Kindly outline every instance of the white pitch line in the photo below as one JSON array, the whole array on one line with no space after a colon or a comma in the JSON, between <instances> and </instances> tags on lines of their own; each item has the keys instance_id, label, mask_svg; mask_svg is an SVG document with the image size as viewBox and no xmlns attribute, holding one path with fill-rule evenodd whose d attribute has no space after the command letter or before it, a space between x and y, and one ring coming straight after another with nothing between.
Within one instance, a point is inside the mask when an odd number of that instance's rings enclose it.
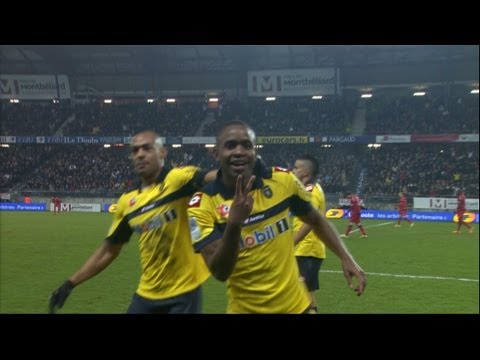
<instances>
[{"instance_id":1,"label":"white pitch line","mask_svg":"<svg viewBox=\"0 0 480 360\"><path fill-rule=\"evenodd\" d=\"M447 280L452 280L468 282L479 282L479 280L477 279L458 278L448 277L429 276L411 275L394 274L380 273L372 273L370 272L366 275L373 275L389 277L410 278L424 279ZM393 222L387 222L379 224L373 225L363 228L367 228L378 227L395 223ZM343 273L342 271L326 270L321 270L321 272L334 273ZM352 233L356 231L359 231L359 229L356 229L350 232Z\"/></svg>"},{"instance_id":2,"label":"white pitch line","mask_svg":"<svg viewBox=\"0 0 480 360\"><path fill-rule=\"evenodd\" d=\"M395 223L393 222L385 222L387 223L376 224L378 225L364 226L365 230L366 229L374 227L378 227L387 225ZM351 231L350 233L352 233L358 231L359 231L358 227L357 229Z\"/></svg>"},{"instance_id":3,"label":"white pitch line","mask_svg":"<svg viewBox=\"0 0 480 360\"><path fill-rule=\"evenodd\" d=\"M479 280L477 279L458 278L450 277L427 276L413 275L399 274L395 274L379 273L368 272L367 275L373 275L389 277L409 278L424 279L445 280L452 280L468 282L479 282ZM326 272L327 273L339 273L343 274L343 272L342 271L330 270L321 270L320 273Z\"/></svg>"}]
</instances>

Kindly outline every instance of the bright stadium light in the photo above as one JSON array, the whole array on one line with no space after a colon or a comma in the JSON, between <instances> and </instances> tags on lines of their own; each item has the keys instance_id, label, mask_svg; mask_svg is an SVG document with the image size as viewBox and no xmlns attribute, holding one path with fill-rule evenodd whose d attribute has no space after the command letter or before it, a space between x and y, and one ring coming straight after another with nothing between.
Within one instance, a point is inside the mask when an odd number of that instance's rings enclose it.
<instances>
[{"instance_id":1,"label":"bright stadium light","mask_svg":"<svg viewBox=\"0 0 480 360\"><path fill-rule=\"evenodd\" d=\"M313 98L311 99L315 100L322 99L323 96L319 95L315 95L311 97Z\"/></svg>"},{"instance_id":2,"label":"bright stadium light","mask_svg":"<svg viewBox=\"0 0 480 360\"><path fill-rule=\"evenodd\" d=\"M10 146L9 144L1 144L0 147L7 148L11 147Z\"/></svg>"},{"instance_id":3,"label":"bright stadium light","mask_svg":"<svg viewBox=\"0 0 480 360\"><path fill-rule=\"evenodd\" d=\"M361 98L371 98L373 95L370 93L365 93L367 94L363 94L362 93Z\"/></svg>"},{"instance_id":4,"label":"bright stadium light","mask_svg":"<svg viewBox=\"0 0 480 360\"><path fill-rule=\"evenodd\" d=\"M479 89L474 89L469 92L472 94L479 94Z\"/></svg>"},{"instance_id":5,"label":"bright stadium light","mask_svg":"<svg viewBox=\"0 0 480 360\"><path fill-rule=\"evenodd\" d=\"M183 146L180 144L172 144L172 148L179 148Z\"/></svg>"},{"instance_id":6,"label":"bright stadium light","mask_svg":"<svg viewBox=\"0 0 480 360\"><path fill-rule=\"evenodd\" d=\"M153 103L154 101L154 99L153 98L149 98L148 100L147 98L147 103Z\"/></svg>"},{"instance_id":7,"label":"bright stadium light","mask_svg":"<svg viewBox=\"0 0 480 360\"><path fill-rule=\"evenodd\" d=\"M174 98L167 98L166 101L168 103L175 103L176 101L176 99Z\"/></svg>"},{"instance_id":8,"label":"bright stadium light","mask_svg":"<svg viewBox=\"0 0 480 360\"><path fill-rule=\"evenodd\" d=\"M206 144L205 147L208 148L212 148L216 146L213 144Z\"/></svg>"},{"instance_id":9,"label":"bright stadium light","mask_svg":"<svg viewBox=\"0 0 480 360\"><path fill-rule=\"evenodd\" d=\"M414 91L413 96L425 96L426 92L420 91L422 92L415 92Z\"/></svg>"},{"instance_id":10,"label":"bright stadium light","mask_svg":"<svg viewBox=\"0 0 480 360\"><path fill-rule=\"evenodd\" d=\"M19 103L19 100L17 99L10 99L10 103Z\"/></svg>"},{"instance_id":11,"label":"bright stadium light","mask_svg":"<svg viewBox=\"0 0 480 360\"><path fill-rule=\"evenodd\" d=\"M266 97L266 99L264 100L269 101L275 101L276 99L276 97Z\"/></svg>"},{"instance_id":12,"label":"bright stadium light","mask_svg":"<svg viewBox=\"0 0 480 360\"><path fill-rule=\"evenodd\" d=\"M111 146L111 144L104 144L103 147L106 148L110 148Z\"/></svg>"},{"instance_id":13,"label":"bright stadium light","mask_svg":"<svg viewBox=\"0 0 480 360\"><path fill-rule=\"evenodd\" d=\"M207 101L212 102L217 102L220 100L217 98L209 98L209 100Z\"/></svg>"},{"instance_id":14,"label":"bright stadium light","mask_svg":"<svg viewBox=\"0 0 480 360\"><path fill-rule=\"evenodd\" d=\"M104 103L107 104L111 104L112 103L112 99L104 99Z\"/></svg>"}]
</instances>

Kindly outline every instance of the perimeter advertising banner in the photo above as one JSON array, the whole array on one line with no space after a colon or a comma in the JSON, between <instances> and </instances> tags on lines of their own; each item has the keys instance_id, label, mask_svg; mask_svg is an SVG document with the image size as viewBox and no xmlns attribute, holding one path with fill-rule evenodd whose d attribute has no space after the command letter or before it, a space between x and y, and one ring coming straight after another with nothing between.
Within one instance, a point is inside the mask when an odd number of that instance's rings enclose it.
<instances>
[{"instance_id":1,"label":"perimeter advertising banner","mask_svg":"<svg viewBox=\"0 0 480 360\"><path fill-rule=\"evenodd\" d=\"M457 198L449 198L427 197L414 197L413 207L416 209L421 209L444 210L455 210L458 202ZM479 199L469 199L467 198L465 202L466 207L467 211L470 210L479 210Z\"/></svg>"},{"instance_id":2,"label":"perimeter advertising banner","mask_svg":"<svg viewBox=\"0 0 480 360\"><path fill-rule=\"evenodd\" d=\"M46 204L44 203L15 203L3 202L1 203L0 204L0 211L46 211Z\"/></svg>"},{"instance_id":3,"label":"perimeter advertising banner","mask_svg":"<svg viewBox=\"0 0 480 360\"><path fill-rule=\"evenodd\" d=\"M458 222L457 216L452 212L428 212L408 211L407 214L412 221L454 222ZM398 211L386 210L363 210L361 214L361 219L384 220L388 220L392 221L397 220L399 215ZM349 211L341 209L329 209L326 213L326 217L332 219L338 219L343 218L348 219L350 215ZM474 212L465 212L463 219L466 222L479 223L479 214Z\"/></svg>"},{"instance_id":4,"label":"perimeter advertising banner","mask_svg":"<svg viewBox=\"0 0 480 360\"><path fill-rule=\"evenodd\" d=\"M276 70L254 71L248 71L247 75L248 79L248 96L298 96L321 95L336 95L340 93L339 74L339 70L335 68L323 68L319 69L294 69Z\"/></svg>"},{"instance_id":5,"label":"perimeter advertising banner","mask_svg":"<svg viewBox=\"0 0 480 360\"><path fill-rule=\"evenodd\" d=\"M65 75L12 75L0 74L0 99L39 100L68 99L71 97L68 77Z\"/></svg>"}]
</instances>

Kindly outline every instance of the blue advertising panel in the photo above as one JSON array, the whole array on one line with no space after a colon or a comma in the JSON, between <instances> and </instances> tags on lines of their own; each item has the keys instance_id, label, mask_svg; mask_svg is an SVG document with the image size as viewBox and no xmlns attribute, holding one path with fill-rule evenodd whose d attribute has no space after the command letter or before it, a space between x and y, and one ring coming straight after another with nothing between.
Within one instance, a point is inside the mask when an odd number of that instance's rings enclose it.
<instances>
[{"instance_id":1,"label":"blue advertising panel","mask_svg":"<svg viewBox=\"0 0 480 360\"><path fill-rule=\"evenodd\" d=\"M0 203L0 211L47 211L46 204L47 203L2 203L4 202Z\"/></svg>"}]
</instances>

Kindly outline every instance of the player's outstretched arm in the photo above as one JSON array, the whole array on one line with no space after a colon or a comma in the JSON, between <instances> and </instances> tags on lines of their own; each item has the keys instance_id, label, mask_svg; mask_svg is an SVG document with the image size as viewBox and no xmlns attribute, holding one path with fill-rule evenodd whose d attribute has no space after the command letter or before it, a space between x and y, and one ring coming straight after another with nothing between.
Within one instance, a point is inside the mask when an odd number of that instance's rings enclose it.
<instances>
[{"instance_id":1,"label":"player's outstretched arm","mask_svg":"<svg viewBox=\"0 0 480 360\"><path fill-rule=\"evenodd\" d=\"M113 262L113 261L119 254L124 243L112 244L106 240L105 240L101 246L96 250L82 266L82 267L51 294L49 301L49 312L54 313L59 309L63 307L65 302L69 296L74 287L84 282L93 277L102 271Z\"/></svg>"},{"instance_id":2,"label":"player's outstretched arm","mask_svg":"<svg viewBox=\"0 0 480 360\"><path fill-rule=\"evenodd\" d=\"M299 217L300 219L311 226L316 235L324 242L327 247L339 257L342 262L342 268L348 284L359 296L362 295L366 286L366 275L362 268L358 265L342 240L334 226L320 213L313 209L305 215ZM357 278L358 282L357 286L354 287L352 282L353 276Z\"/></svg>"}]
</instances>

